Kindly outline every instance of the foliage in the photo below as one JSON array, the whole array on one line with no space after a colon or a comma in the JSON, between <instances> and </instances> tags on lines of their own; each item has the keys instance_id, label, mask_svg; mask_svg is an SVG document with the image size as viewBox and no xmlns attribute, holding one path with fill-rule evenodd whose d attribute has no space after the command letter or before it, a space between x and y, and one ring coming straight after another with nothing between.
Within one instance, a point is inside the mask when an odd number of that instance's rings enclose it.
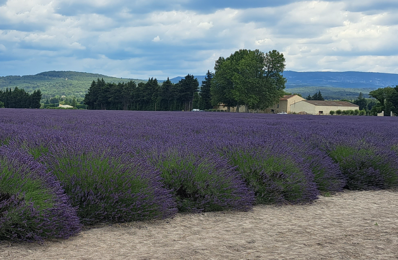
<instances>
[{"instance_id":1,"label":"foliage","mask_svg":"<svg viewBox=\"0 0 398 260\"><path fill-rule=\"evenodd\" d=\"M239 105L244 105L251 109L264 109L276 103L283 94L283 90L285 87L286 79L282 76L285 66L285 60L284 55L275 50L269 52L265 54L258 50L253 51L243 49L235 52L225 59L221 57L216 61L215 68L215 73L211 84L212 104L215 105L222 103L228 107Z\"/></svg>"},{"instance_id":2,"label":"foliage","mask_svg":"<svg viewBox=\"0 0 398 260\"><path fill-rule=\"evenodd\" d=\"M325 100L322 95L320 90L319 92L318 90L318 92L313 95L314 96L308 95L309 96L305 99L310 100Z\"/></svg>"},{"instance_id":3,"label":"foliage","mask_svg":"<svg viewBox=\"0 0 398 260\"><path fill-rule=\"evenodd\" d=\"M398 85L394 88L390 87L380 88L376 90L370 92L369 95L376 99L378 102L372 109L373 114L379 113L384 110L384 116L390 116L391 111L392 112L398 112Z\"/></svg>"},{"instance_id":4,"label":"foliage","mask_svg":"<svg viewBox=\"0 0 398 260\"><path fill-rule=\"evenodd\" d=\"M19 150L2 147L0 149L0 239L30 241L39 241L49 238L67 238L79 232L81 227L75 209L71 207L65 194L56 178L47 172L44 166L33 160L32 157Z\"/></svg>"},{"instance_id":5,"label":"foliage","mask_svg":"<svg viewBox=\"0 0 398 260\"><path fill-rule=\"evenodd\" d=\"M359 110L361 110L366 109L367 105L367 101L364 97L362 93L363 92L360 92L358 97L353 103L359 106Z\"/></svg>"},{"instance_id":6,"label":"foliage","mask_svg":"<svg viewBox=\"0 0 398 260\"><path fill-rule=\"evenodd\" d=\"M5 91L0 91L0 102L4 103L3 104L3 107L8 108L40 108L41 104L40 105L41 95L42 97L41 92L40 90L36 90L31 94L27 93L24 89L20 89L16 86L14 90L9 89L5 89Z\"/></svg>"},{"instance_id":7,"label":"foliage","mask_svg":"<svg viewBox=\"0 0 398 260\"><path fill-rule=\"evenodd\" d=\"M202 81L202 86L200 90L200 98L199 107L201 110L212 109L213 107L211 103L211 83L213 76L213 74L209 71L208 71L205 78L205 81Z\"/></svg>"},{"instance_id":8,"label":"foliage","mask_svg":"<svg viewBox=\"0 0 398 260\"><path fill-rule=\"evenodd\" d=\"M36 167L59 183L55 185L66 193L72 206L61 208L79 215L85 225L100 222L119 222L172 216L178 209L182 211L247 210L255 203L310 203L316 199L318 194L331 194L341 191L343 187L350 189L398 188L398 138L396 134L398 123L395 118L364 117L319 117L308 115L286 115L282 118L278 115L265 114L157 112L4 109L0 118L0 151L19 152L27 159L21 163L15 153L7 157L7 163L0 162L0 168L11 165L11 161L23 169L25 162L29 162L29 177ZM14 186L6 183L6 193L1 186L0 220L5 207L19 207L19 198L9 190ZM38 222L38 214L24 220ZM15 234L19 227L8 225ZM57 224L53 217L50 224L55 228ZM15 166L19 175L25 172ZM18 186L24 184L17 177ZM49 205L48 201L36 205ZM0 182L6 180L0 175ZM257 196L253 202L253 192ZM53 231L57 234L65 233Z\"/></svg>"},{"instance_id":9,"label":"foliage","mask_svg":"<svg viewBox=\"0 0 398 260\"><path fill-rule=\"evenodd\" d=\"M112 82L116 84L121 83L126 83L132 80L132 79L125 79L105 76L105 75L89 73L68 71L49 71L47 72L43 72L35 75L19 76L12 76L0 77L0 86L3 91L7 88L11 89L16 87L25 89L27 92L32 93L36 90L40 89L42 93L42 97L45 99L49 99L53 97L64 95L70 97L83 98L87 91L92 81L101 78L108 82ZM133 79L138 84L145 81Z\"/></svg>"},{"instance_id":10,"label":"foliage","mask_svg":"<svg viewBox=\"0 0 398 260\"><path fill-rule=\"evenodd\" d=\"M232 151L227 157L230 158L232 164L237 166L239 171L249 186L254 192L256 196L256 203L261 204L266 204L290 202L291 203L310 202L318 197L315 183L313 181L313 176L302 169L290 158L283 157L279 155L275 156L272 153L264 151L259 153L253 152Z\"/></svg>"},{"instance_id":11,"label":"foliage","mask_svg":"<svg viewBox=\"0 0 398 260\"><path fill-rule=\"evenodd\" d=\"M295 85L291 83L292 78L287 80L286 87L285 91L292 93L300 93L302 97L312 97L313 94L319 91L323 92L322 93L322 97L326 100L340 100L342 99L355 100L358 96L361 91L366 98L369 92L374 89L356 88L351 88L348 86L344 88L335 86L319 86L315 84L309 85L311 84L299 84ZM285 70L284 75L286 76L287 72Z\"/></svg>"},{"instance_id":12,"label":"foliage","mask_svg":"<svg viewBox=\"0 0 398 260\"><path fill-rule=\"evenodd\" d=\"M335 113L335 111L330 111L329 113L330 115L334 115Z\"/></svg>"},{"instance_id":13,"label":"foliage","mask_svg":"<svg viewBox=\"0 0 398 260\"><path fill-rule=\"evenodd\" d=\"M351 146L339 145L332 149L329 153L332 159L338 163L347 181L346 188L354 190L382 189L396 187L398 186L398 170L396 162L396 157L391 155L392 151L379 151L373 147L363 147L363 145Z\"/></svg>"},{"instance_id":14,"label":"foliage","mask_svg":"<svg viewBox=\"0 0 398 260\"><path fill-rule=\"evenodd\" d=\"M254 201L254 194L248 189L243 181L233 167L229 166L227 161L216 156L196 158L193 154L169 152L164 155L156 159L154 163L162 174L162 178L167 188L173 190L178 206L178 210L182 212L187 211L195 212L206 211L216 211L228 209L237 209L245 211L251 209Z\"/></svg>"},{"instance_id":15,"label":"foliage","mask_svg":"<svg viewBox=\"0 0 398 260\"><path fill-rule=\"evenodd\" d=\"M102 78L92 82L88 92L83 101L87 108L93 110L138 110L157 111L180 110L192 110L194 94L198 91L198 82L193 75L188 75L178 83L174 84L168 79L159 87L157 79L151 78L145 83L139 83L138 86L132 81L125 83L118 83L117 85L113 83L106 83Z\"/></svg>"},{"instance_id":16,"label":"foliage","mask_svg":"<svg viewBox=\"0 0 398 260\"><path fill-rule=\"evenodd\" d=\"M159 173L138 159L132 159L122 155L113 155L108 152L94 150L86 144L74 146L70 143L66 149L62 146L51 146L51 153L43 159L51 171L60 181L73 206L78 208L77 213L82 223L87 225L103 222L128 222L128 221L170 217L176 212L175 205L169 192L162 187Z\"/></svg>"}]
</instances>

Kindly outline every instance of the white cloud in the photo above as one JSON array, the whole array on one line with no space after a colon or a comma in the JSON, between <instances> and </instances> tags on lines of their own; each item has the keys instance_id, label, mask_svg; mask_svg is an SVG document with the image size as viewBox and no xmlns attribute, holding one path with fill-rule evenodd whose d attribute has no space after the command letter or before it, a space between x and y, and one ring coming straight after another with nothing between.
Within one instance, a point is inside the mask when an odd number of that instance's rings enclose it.
<instances>
[{"instance_id":1,"label":"white cloud","mask_svg":"<svg viewBox=\"0 0 398 260\"><path fill-rule=\"evenodd\" d=\"M140 1L128 2L124 0L55 1L43 0L10 0L0 8L0 22L2 26L0 33L0 52L7 50L8 58L7 65L0 60L0 66L9 68L1 73L12 74L25 74L13 71L21 69L28 71L28 65L45 70L81 70L121 76L138 76L141 72L143 77L162 77L192 74L205 74L208 69L212 70L216 59L220 56L228 56L239 48L258 49L265 52L275 49L283 53L286 57L287 69L303 71L310 70L355 70L389 72L398 72L395 60L398 50L395 45L398 28L398 19L393 11L380 7L372 9L378 1L374 0L308 1L298 1L276 7L269 7L240 9L224 8L207 13L181 9L187 0L173 0L174 10L163 11L137 12L134 8L144 8L156 4L156 1ZM393 5L395 1L381 0L382 5ZM81 11L73 7L84 4L89 7ZM93 13L88 10L97 8L102 12ZM26 62L24 66L15 66L20 61ZM47 57L53 58L54 62L47 62ZM41 61L42 67L34 66ZM71 62L55 62L63 60Z\"/></svg>"},{"instance_id":2,"label":"white cloud","mask_svg":"<svg viewBox=\"0 0 398 260\"><path fill-rule=\"evenodd\" d=\"M151 41L156 42L158 42L162 40L159 38L161 37L157 36Z\"/></svg>"}]
</instances>

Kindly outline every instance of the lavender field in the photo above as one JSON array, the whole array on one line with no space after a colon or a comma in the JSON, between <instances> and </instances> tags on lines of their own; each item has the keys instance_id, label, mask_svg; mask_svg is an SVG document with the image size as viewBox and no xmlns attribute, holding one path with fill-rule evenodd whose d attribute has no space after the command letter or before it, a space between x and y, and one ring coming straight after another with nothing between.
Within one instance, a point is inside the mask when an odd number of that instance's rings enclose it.
<instances>
[{"instance_id":1,"label":"lavender field","mask_svg":"<svg viewBox=\"0 0 398 260\"><path fill-rule=\"evenodd\" d=\"M214 113L103 111L0 109L0 240L39 241L49 238L67 238L79 232L83 226L106 222L126 222L171 217L178 212L193 212L231 210L247 211L257 204L293 204L310 203L322 195L332 195L343 190L392 189L398 187L398 120L393 117L321 116Z\"/></svg>"}]
</instances>

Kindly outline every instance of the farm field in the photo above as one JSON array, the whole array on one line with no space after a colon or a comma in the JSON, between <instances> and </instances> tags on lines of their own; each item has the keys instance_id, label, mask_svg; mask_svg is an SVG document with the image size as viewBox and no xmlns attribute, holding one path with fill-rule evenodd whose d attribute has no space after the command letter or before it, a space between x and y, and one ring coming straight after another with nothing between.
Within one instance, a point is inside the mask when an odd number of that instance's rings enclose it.
<instances>
[{"instance_id":1,"label":"farm field","mask_svg":"<svg viewBox=\"0 0 398 260\"><path fill-rule=\"evenodd\" d=\"M220 212L241 216L253 214L264 207L312 207L331 199L346 196L348 190L386 191L391 196L396 196L394 190L398 185L398 137L396 133L398 119L383 117L278 115L254 114L165 112L102 111L0 109L0 241L5 243L23 241L50 241L54 239L78 239L88 228L98 225L122 225L126 223L147 223L151 221L168 221L178 213L213 214Z\"/></svg>"}]
</instances>

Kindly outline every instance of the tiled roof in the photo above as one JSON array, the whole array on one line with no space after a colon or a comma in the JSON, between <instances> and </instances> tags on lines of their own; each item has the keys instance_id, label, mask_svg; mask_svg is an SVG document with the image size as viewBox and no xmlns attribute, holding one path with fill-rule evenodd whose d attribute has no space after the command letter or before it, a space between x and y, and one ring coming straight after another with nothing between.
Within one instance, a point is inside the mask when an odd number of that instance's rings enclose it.
<instances>
[{"instance_id":1,"label":"tiled roof","mask_svg":"<svg viewBox=\"0 0 398 260\"><path fill-rule=\"evenodd\" d=\"M351 102L341 101L329 101L311 100L303 100L303 102L306 102L312 104L316 106L338 106L353 107L357 108L360 106L350 103Z\"/></svg>"},{"instance_id":2,"label":"tiled roof","mask_svg":"<svg viewBox=\"0 0 398 260\"><path fill-rule=\"evenodd\" d=\"M280 97L280 101L284 101L290 99L292 97L297 95L284 95L281 99Z\"/></svg>"}]
</instances>

